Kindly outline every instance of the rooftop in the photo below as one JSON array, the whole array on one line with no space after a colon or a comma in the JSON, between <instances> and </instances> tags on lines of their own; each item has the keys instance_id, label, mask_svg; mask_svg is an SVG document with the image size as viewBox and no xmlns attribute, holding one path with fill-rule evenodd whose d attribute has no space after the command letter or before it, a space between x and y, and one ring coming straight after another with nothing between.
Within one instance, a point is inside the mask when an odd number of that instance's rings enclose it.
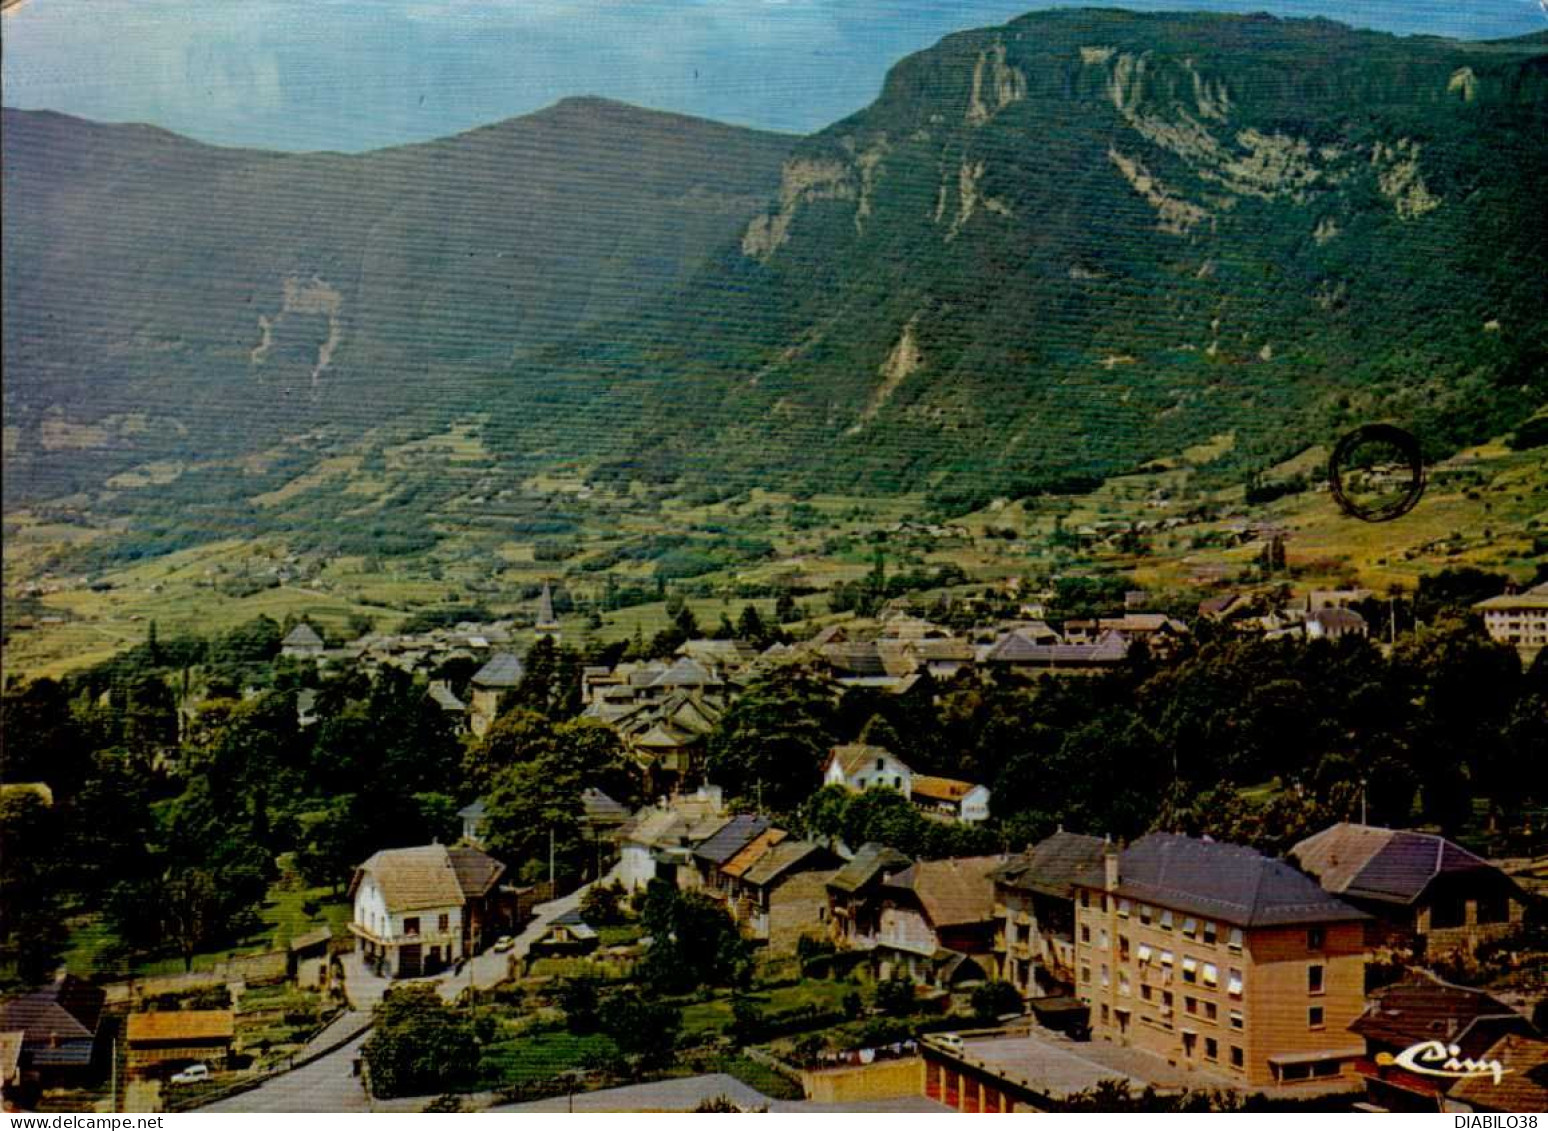
<instances>
[{"instance_id":1,"label":"rooftop","mask_svg":"<svg viewBox=\"0 0 1548 1131\"><path fill-rule=\"evenodd\" d=\"M127 1023L127 1039L131 1044L140 1043L180 1041L208 1041L231 1040L234 1035L234 1012L228 1009L222 1010L172 1010L130 1014Z\"/></svg>"},{"instance_id":2,"label":"rooftop","mask_svg":"<svg viewBox=\"0 0 1548 1131\"><path fill-rule=\"evenodd\" d=\"M505 866L479 850L469 847L433 845L379 851L358 868L349 890L352 897L366 875L371 876L381 890L388 912L460 906L467 900L482 897L493 887L505 870Z\"/></svg>"},{"instance_id":3,"label":"rooftop","mask_svg":"<svg viewBox=\"0 0 1548 1131\"><path fill-rule=\"evenodd\" d=\"M1421 897L1436 879L1445 876L1495 877L1511 882L1487 861L1438 835L1341 822L1297 843L1288 854L1304 871L1316 877L1326 892L1385 903L1410 904Z\"/></svg>"},{"instance_id":4,"label":"rooftop","mask_svg":"<svg viewBox=\"0 0 1548 1131\"><path fill-rule=\"evenodd\" d=\"M1330 894L1287 863L1264 856L1252 848L1167 833L1154 833L1141 838L1119 854L1119 895L1205 916L1244 928L1361 920L1369 916ZM1084 871L1079 880L1083 886L1100 889L1105 885L1102 862Z\"/></svg>"}]
</instances>

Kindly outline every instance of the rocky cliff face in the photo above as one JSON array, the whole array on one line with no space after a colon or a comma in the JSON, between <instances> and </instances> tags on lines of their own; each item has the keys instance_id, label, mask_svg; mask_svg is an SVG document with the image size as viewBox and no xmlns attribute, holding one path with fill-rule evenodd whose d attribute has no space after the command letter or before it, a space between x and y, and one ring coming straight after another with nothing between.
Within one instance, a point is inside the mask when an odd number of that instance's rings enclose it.
<instances>
[{"instance_id":1,"label":"rocky cliff face","mask_svg":"<svg viewBox=\"0 0 1548 1131\"><path fill-rule=\"evenodd\" d=\"M773 410L781 423L761 446L787 468L823 463L886 485L919 485L955 475L1029 487L1071 471L1107 471L1230 426L1244 429L1244 461L1338 426L1340 414L1394 415L1431 427L1462 401L1481 430L1526 410L1541 392L1521 388L1522 358L1541 348L1545 326L1526 264L1544 262L1542 207L1532 184L1548 173L1548 66L1539 37L1499 45L1399 39L1319 21L1047 11L998 28L958 35L897 65L875 105L807 141L785 162L777 198L745 225L738 264L724 264L708 287L716 307L685 305L737 330L713 351L676 353L666 384L697 387L694 397L661 399L730 438L733 465L751 417ZM677 425L663 413L657 433L669 443ZM1459 437L1442 427L1432 437L1441 447ZM1496 319L1508 334L1481 330Z\"/></svg>"}]
</instances>

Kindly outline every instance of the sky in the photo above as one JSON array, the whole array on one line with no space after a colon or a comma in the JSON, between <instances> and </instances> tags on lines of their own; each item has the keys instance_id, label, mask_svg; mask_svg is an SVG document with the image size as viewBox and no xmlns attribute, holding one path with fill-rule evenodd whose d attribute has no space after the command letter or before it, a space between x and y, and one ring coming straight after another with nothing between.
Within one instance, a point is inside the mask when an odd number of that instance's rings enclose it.
<instances>
[{"instance_id":1,"label":"sky","mask_svg":"<svg viewBox=\"0 0 1548 1131\"><path fill-rule=\"evenodd\" d=\"M54 109L101 121L144 121L211 143L288 150L360 150L442 136L541 108L565 96L591 94L732 123L799 133L814 131L869 104L892 63L956 30L999 24L1042 5L1030 0L448 0L26 0L0 18L0 98L7 106ZM1199 9L1327 17L1389 32L1493 39L1548 29L1547 0L1130 0L1106 4L1140 10Z\"/></svg>"}]
</instances>

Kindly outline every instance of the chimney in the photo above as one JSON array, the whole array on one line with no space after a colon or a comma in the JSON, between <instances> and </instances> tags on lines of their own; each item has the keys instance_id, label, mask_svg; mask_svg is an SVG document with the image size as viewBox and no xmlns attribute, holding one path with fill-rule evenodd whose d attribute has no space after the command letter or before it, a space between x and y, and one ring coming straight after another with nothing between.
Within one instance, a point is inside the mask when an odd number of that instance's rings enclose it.
<instances>
[{"instance_id":1,"label":"chimney","mask_svg":"<svg viewBox=\"0 0 1548 1131\"><path fill-rule=\"evenodd\" d=\"M1104 839L1104 890L1110 893L1116 892L1119 884L1119 852L1109 836Z\"/></svg>"}]
</instances>

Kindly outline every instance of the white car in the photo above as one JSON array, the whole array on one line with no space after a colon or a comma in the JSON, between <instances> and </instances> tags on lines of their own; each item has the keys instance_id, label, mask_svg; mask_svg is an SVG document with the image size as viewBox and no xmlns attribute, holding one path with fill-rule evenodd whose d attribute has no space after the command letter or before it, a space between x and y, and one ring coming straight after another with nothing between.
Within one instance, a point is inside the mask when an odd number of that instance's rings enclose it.
<instances>
[{"instance_id":1,"label":"white car","mask_svg":"<svg viewBox=\"0 0 1548 1131\"><path fill-rule=\"evenodd\" d=\"M187 1084L208 1081L212 1075L207 1064L196 1063L171 1076L170 1083L175 1084Z\"/></svg>"},{"instance_id":2,"label":"white car","mask_svg":"<svg viewBox=\"0 0 1548 1131\"><path fill-rule=\"evenodd\" d=\"M510 936L501 936L494 944L492 949L496 952L502 953L511 950L514 945L514 939Z\"/></svg>"}]
</instances>

